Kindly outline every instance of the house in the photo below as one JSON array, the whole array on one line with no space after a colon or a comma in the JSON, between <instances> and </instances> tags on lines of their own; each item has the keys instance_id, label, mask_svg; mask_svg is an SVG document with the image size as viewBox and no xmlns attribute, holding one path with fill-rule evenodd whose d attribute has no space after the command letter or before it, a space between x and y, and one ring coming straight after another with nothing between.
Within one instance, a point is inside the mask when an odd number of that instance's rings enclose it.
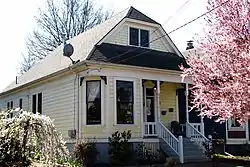
<instances>
[{"instance_id":1,"label":"house","mask_svg":"<svg viewBox=\"0 0 250 167\"><path fill-rule=\"evenodd\" d=\"M160 24L142 13L132 7L117 14L103 23L67 41L73 46L74 52L71 57L76 63L72 64L69 58L63 55L63 45L60 46L28 71L11 84L0 93L0 103L2 109L17 107L36 113L40 113L50 116L70 147L79 139L95 137L102 161L107 160L108 138L115 131L131 130L132 136L131 143L142 143L153 142L161 146L166 153L179 159L181 163L194 159L203 158L202 153L203 146L201 141L207 141L202 123L191 124L188 120L189 114L185 114L188 110L188 85L192 81L187 77L183 82L179 65L186 65L185 59ZM171 122L181 120L184 125L188 138L180 136L176 137L171 131Z\"/></svg>"},{"instance_id":2,"label":"house","mask_svg":"<svg viewBox=\"0 0 250 167\"><path fill-rule=\"evenodd\" d=\"M250 137L249 128L250 130L250 123L249 121L241 125L234 119L233 118L228 120L224 123L219 123L215 122L215 119L210 119L206 118L202 119L197 119L198 116L193 114L193 117L188 120L192 123L201 123L202 121L204 128L204 135L207 137L215 132L217 138L222 139L224 139L225 143L225 147L224 150L230 154L244 156L244 151L246 150L246 146L250 143L249 139ZM204 54L200 48L193 48L183 52L183 56L186 58L195 54L198 55L202 56Z\"/></svg>"}]
</instances>

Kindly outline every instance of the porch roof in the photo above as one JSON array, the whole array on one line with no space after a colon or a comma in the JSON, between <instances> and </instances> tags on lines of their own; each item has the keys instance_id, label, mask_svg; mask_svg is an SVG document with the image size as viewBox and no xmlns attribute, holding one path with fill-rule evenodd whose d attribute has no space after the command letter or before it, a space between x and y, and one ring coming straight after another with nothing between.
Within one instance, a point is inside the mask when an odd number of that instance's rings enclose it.
<instances>
[{"instance_id":1,"label":"porch roof","mask_svg":"<svg viewBox=\"0 0 250 167\"><path fill-rule=\"evenodd\" d=\"M137 66L153 68L172 70L175 70L180 71L179 65L183 65L184 67L188 67L188 66L184 58L181 57L174 53L168 52L163 52L155 50L144 48L129 46L117 45L113 44L103 43L103 44L96 46L95 50L94 51L87 60L106 62L117 64L119 64Z\"/></svg>"}]
</instances>

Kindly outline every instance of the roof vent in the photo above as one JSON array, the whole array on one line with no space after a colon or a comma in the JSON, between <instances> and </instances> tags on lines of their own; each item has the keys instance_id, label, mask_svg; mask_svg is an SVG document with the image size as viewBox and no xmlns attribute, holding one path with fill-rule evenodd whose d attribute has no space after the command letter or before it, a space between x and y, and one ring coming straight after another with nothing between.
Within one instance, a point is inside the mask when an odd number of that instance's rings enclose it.
<instances>
[{"instance_id":1,"label":"roof vent","mask_svg":"<svg viewBox=\"0 0 250 167\"><path fill-rule=\"evenodd\" d=\"M193 43L192 39L191 41L190 39L188 42L187 40L187 45L186 50L193 49L194 48Z\"/></svg>"}]
</instances>

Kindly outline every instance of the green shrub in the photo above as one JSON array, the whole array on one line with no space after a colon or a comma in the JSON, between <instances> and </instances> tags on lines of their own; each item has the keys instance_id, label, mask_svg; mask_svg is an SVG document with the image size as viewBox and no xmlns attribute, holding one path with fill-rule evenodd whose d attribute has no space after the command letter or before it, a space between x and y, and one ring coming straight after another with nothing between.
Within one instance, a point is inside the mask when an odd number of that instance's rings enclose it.
<instances>
[{"instance_id":1,"label":"green shrub","mask_svg":"<svg viewBox=\"0 0 250 167\"><path fill-rule=\"evenodd\" d=\"M165 162L166 157L164 155L160 150L154 151L151 149L147 147L143 144L139 144L137 147L136 152L137 163L140 164L144 164L151 165L155 163L160 163Z\"/></svg>"},{"instance_id":2,"label":"green shrub","mask_svg":"<svg viewBox=\"0 0 250 167\"><path fill-rule=\"evenodd\" d=\"M99 154L96 148L96 142L92 140L86 140L82 141L78 141L75 146L73 150L72 154L75 159L77 163L81 164L83 166L93 166L96 162L98 154Z\"/></svg>"},{"instance_id":3,"label":"green shrub","mask_svg":"<svg viewBox=\"0 0 250 167\"><path fill-rule=\"evenodd\" d=\"M221 151L220 149L221 145L225 143L223 139L213 139L207 142L204 142L203 145L205 149L205 154L208 158L212 158L212 155L220 153Z\"/></svg>"},{"instance_id":4,"label":"green shrub","mask_svg":"<svg viewBox=\"0 0 250 167\"><path fill-rule=\"evenodd\" d=\"M129 141L131 138L131 131L129 130L130 131L125 131L121 133L117 131L115 133L114 132L110 138L109 136L109 150L110 160L111 164L118 165L123 165L128 164L133 162L133 152L132 145Z\"/></svg>"},{"instance_id":5,"label":"green shrub","mask_svg":"<svg viewBox=\"0 0 250 167\"><path fill-rule=\"evenodd\" d=\"M68 167L81 167L82 165L78 162L76 162L75 158L71 157L67 157L69 158L58 159L57 163L61 165L65 165L64 166L66 165Z\"/></svg>"}]
</instances>

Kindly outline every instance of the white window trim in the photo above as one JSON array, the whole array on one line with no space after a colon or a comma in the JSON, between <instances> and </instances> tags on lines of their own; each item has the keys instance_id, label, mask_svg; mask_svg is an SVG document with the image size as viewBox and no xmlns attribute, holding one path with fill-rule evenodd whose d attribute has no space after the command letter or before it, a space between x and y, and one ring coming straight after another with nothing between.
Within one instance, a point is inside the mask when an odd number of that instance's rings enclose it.
<instances>
[{"instance_id":1,"label":"white window trim","mask_svg":"<svg viewBox=\"0 0 250 167\"><path fill-rule=\"evenodd\" d=\"M82 109L82 116L84 117L83 120L83 125L87 127L99 127L105 125L104 112L105 111L104 106L105 100L104 96L105 90L104 84L105 84L103 80L101 79L92 79L94 80L88 79L90 80L84 80L81 87L82 88L81 91L82 96L81 94L82 99L81 102L82 106L81 111ZM87 81L101 81L101 124L92 125L88 125L87 122L87 111L86 106L87 108L86 101L87 103L86 95Z\"/></svg>"},{"instance_id":2,"label":"white window trim","mask_svg":"<svg viewBox=\"0 0 250 167\"><path fill-rule=\"evenodd\" d=\"M142 48L149 49L150 47L150 38L151 34L149 29L144 29L131 26L128 26L128 46L130 46ZM130 28L138 29L138 34L139 32L138 39L139 45L138 46L134 45L130 45ZM148 39L149 37L149 46L148 47L142 46L141 45L141 37L140 39L141 35L141 30L143 30L148 31L149 35Z\"/></svg>"},{"instance_id":3,"label":"white window trim","mask_svg":"<svg viewBox=\"0 0 250 167\"><path fill-rule=\"evenodd\" d=\"M137 114L139 113L135 112L138 110L136 110L137 108L136 103L137 105L137 98L136 100L137 95L137 91L136 86L137 79L135 78L130 78L114 77L114 124L117 126L123 126L121 127L128 126L133 126L138 124L137 119ZM117 101L116 97L117 93L116 95L116 83L117 79L119 81L129 81L133 82L133 97L134 95L133 100L133 115L134 119L133 124L118 124L117 121L117 110L116 99Z\"/></svg>"},{"instance_id":4,"label":"white window trim","mask_svg":"<svg viewBox=\"0 0 250 167\"><path fill-rule=\"evenodd\" d=\"M42 95L42 109L41 114L44 114L44 109L43 100L44 102L43 97L44 96L43 92L39 92L37 93L33 93L31 96L31 112L33 113L32 109L33 111L33 95L36 95L36 113L35 114L39 113L38 112L38 94L41 93ZM19 103L19 99L20 99L19 97L18 101Z\"/></svg>"},{"instance_id":5,"label":"white window trim","mask_svg":"<svg viewBox=\"0 0 250 167\"><path fill-rule=\"evenodd\" d=\"M245 131L246 127L246 123L245 122L242 126L238 127L232 127L232 117L230 120L229 118L227 122L228 124L228 131Z\"/></svg>"}]
</instances>

